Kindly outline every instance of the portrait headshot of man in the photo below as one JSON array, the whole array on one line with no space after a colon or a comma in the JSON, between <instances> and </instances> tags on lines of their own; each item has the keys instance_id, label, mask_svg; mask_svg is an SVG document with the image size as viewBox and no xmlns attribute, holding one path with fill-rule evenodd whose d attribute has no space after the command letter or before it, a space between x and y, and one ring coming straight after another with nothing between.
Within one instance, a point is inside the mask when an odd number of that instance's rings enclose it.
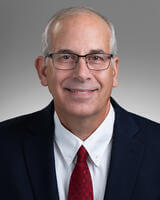
<instances>
[{"instance_id":1,"label":"portrait headshot of man","mask_svg":"<svg viewBox=\"0 0 160 200\"><path fill-rule=\"evenodd\" d=\"M112 90L118 86L119 70L119 59L117 49L117 43L115 29L110 20L92 8L83 6L70 7L57 11L48 22L43 32L42 39L42 51L43 55L36 57L34 65L41 85L47 88L52 97L52 101L41 110L0 122L0 155L1 159L0 170L0 199L5 200L124 200L160 200L160 124L151 120L128 111L119 105L118 101L112 97Z\"/></svg>"}]
</instances>

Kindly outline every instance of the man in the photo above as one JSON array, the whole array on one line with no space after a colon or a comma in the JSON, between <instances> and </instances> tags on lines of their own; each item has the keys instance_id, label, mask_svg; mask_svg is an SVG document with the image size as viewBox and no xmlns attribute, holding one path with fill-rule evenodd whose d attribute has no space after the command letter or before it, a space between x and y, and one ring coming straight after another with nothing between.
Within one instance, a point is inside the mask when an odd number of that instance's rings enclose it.
<instances>
[{"instance_id":1,"label":"man","mask_svg":"<svg viewBox=\"0 0 160 200\"><path fill-rule=\"evenodd\" d=\"M130 113L121 108L111 97L112 88L118 86L118 64L119 60L116 53L116 41L114 29L112 24L102 16L91 9L78 7L63 10L57 13L49 22L43 34L43 56L36 57L35 66L37 71L42 85L48 87L53 99L49 106L40 111L3 122L0 125L0 131L1 135L0 144L1 165L0 166L0 198L6 200L54 200L58 199L63 200L103 200L160 200L160 125L149 120Z\"/></svg>"}]
</instances>

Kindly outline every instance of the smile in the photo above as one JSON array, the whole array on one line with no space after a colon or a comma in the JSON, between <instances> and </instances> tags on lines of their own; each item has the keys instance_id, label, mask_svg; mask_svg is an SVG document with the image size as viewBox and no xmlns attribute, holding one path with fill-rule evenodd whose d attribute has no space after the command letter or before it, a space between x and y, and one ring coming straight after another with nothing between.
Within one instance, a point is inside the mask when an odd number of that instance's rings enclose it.
<instances>
[{"instance_id":1,"label":"smile","mask_svg":"<svg viewBox=\"0 0 160 200\"><path fill-rule=\"evenodd\" d=\"M93 90L89 90L75 89L68 89L67 87L67 90L71 91L69 92L78 93L87 93L96 91L98 89Z\"/></svg>"},{"instance_id":2,"label":"smile","mask_svg":"<svg viewBox=\"0 0 160 200\"><path fill-rule=\"evenodd\" d=\"M65 88L69 93L75 96L84 97L92 95L96 90L97 92L97 89L91 89L93 90L87 89L73 89Z\"/></svg>"}]
</instances>

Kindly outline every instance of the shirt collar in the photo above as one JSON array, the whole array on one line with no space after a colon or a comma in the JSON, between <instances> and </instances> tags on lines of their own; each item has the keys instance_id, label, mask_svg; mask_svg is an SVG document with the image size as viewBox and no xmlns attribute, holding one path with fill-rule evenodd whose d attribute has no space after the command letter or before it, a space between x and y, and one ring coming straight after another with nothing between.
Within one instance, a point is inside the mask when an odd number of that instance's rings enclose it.
<instances>
[{"instance_id":1,"label":"shirt collar","mask_svg":"<svg viewBox=\"0 0 160 200\"><path fill-rule=\"evenodd\" d=\"M55 141L58 146L63 157L68 166L73 162L80 147L82 145L85 147L88 152L90 160L96 165L98 166L103 157L105 150L109 145L110 144L113 132L113 128L115 116L115 113L113 108L111 104L110 109L110 110L106 118L105 119L98 128L94 131L90 137L89 137L84 141L83 141L73 134L62 125L55 111L55 114L54 112L55 128Z\"/></svg>"}]
</instances>

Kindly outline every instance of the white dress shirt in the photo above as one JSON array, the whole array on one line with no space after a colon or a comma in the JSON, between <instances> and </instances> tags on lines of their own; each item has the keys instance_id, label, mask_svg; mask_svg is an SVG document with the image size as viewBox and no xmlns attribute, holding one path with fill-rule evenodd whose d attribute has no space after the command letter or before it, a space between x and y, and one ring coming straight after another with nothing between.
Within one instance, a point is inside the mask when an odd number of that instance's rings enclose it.
<instances>
[{"instance_id":1,"label":"white dress shirt","mask_svg":"<svg viewBox=\"0 0 160 200\"><path fill-rule=\"evenodd\" d=\"M73 170L76 163L77 155L76 155L81 145L85 147L88 152L89 156L87 162L91 175L93 187L94 200L103 200L104 197L106 184L110 159L110 155L112 143L112 138L115 115L112 105L111 104L110 110L107 116L100 126L94 131L90 137L83 141L73 134L62 125L55 111L54 115L55 125L55 134L54 149L55 159L56 173L58 188L59 196L60 200L67 200L70 178Z\"/></svg>"}]
</instances>

